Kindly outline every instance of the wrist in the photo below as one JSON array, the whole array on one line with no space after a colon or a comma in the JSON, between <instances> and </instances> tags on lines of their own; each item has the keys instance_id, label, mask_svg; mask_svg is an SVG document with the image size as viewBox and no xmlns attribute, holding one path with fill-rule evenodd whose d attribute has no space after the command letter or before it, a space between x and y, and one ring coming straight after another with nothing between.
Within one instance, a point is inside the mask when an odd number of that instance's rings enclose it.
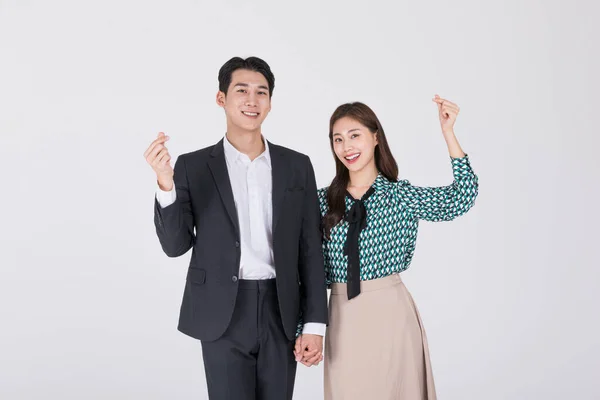
<instances>
[{"instance_id":1,"label":"wrist","mask_svg":"<svg viewBox=\"0 0 600 400\"><path fill-rule=\"evenodd\" d=\"M157 177L157 182L160 189L167 192L172 190L173 189L174 183L172 177L159 177L161 176Z\"/></svg>"}]
</instances>

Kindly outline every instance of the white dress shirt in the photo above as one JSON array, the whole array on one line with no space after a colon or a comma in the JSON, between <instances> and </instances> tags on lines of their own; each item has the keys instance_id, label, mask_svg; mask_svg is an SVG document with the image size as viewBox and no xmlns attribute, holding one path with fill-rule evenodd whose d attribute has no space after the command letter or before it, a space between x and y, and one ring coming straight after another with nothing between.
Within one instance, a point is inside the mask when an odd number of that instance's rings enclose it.
<instances>
[{"instance_id":1,"label":"white dress shirt","mask_svg":"<svg viewBox=\"0 0 600 400\"><path fill-rule=\"evenodd\" d=\"M240 230L241 257L240 264L239 279L275 279L276 273L274 262L272 239L272 183L271 160L268 144L264 139L265 151L253 160L236 149L225 136L223 142L225 158L237 213ZM161 207L167 207L176 201L176 191L174 186L171 191L164 191L158 188L156 196ZM325 324L306 322L303 329L303 334L316 334L324 336Z\"/></svg>"}]
</instances>

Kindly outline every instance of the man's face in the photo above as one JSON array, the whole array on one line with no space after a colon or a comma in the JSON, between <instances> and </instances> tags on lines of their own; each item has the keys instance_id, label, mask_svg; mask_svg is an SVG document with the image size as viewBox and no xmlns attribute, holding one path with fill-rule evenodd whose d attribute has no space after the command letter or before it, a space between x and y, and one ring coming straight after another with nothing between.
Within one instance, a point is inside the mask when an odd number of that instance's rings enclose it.
<instances>
[{"instance_id":1,"label":"man's face","mask_svg":"<svg viewBox=\"0 0 600 400\"><path fill-rule=\"evenodd\" d=\"M243 69L238 69L232 73L232 79L226 94L220 91L217 94L217 104L224 108L227 118L228 126L250 132L259 131L262 123L268 114L271 108L271 102L267 80L261 73Z\"/></svg>"}]
</instances>

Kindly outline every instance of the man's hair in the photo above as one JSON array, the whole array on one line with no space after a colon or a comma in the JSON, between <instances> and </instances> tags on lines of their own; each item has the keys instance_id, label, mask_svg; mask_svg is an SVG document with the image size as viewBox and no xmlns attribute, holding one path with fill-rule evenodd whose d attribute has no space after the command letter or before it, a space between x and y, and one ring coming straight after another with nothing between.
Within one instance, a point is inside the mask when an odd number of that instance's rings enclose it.
<instances>
[{"instance_id":1,"label":"man's hair","mask_svg":"<svg viewBox=\"0 0 600 400\"><path fill-rule=\"evenodd\" d=\"M273 93L275 82L275 78L268 64L263 60L257 57L249 57L245 59L238 57L233 57L220 68L218 78L220 91L226 94L231 82L233 72L239 69L254 71L262 74L268 82L269 90L269 97L271 97Z\"/></svg>"}]
</instances>

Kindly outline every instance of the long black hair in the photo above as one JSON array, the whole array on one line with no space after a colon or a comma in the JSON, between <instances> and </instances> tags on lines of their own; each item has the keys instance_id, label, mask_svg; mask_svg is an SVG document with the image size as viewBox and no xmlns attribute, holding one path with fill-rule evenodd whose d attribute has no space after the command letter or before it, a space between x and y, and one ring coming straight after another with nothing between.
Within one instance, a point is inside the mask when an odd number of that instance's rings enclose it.
<instances>
[{"instance_id":1,"label":"long black hair","mask_svg":"<svg viewBox=\"0 0 600 400\"><path fill-rule=\"evenodd\" d=\"M371 108L364 104L359 102L354 102L341 105L335 110L330 119L329 130L329 136L331 148L336 166L336 174L331 183L327 192L328 212L323 218L322 222L324 237L329 238L331 229L341 221L345 212L345 198L349 181L349 171L346 167L339 159L335 153L333 138L333 126L340 119L346 117L353 119L368 128L371 133L377 135L378 143L375 149L374 154L376 167L379 172L390 181L398 181L398 166L391 152L383 129L378 118Z\"/></svg>"}]
</instances>

